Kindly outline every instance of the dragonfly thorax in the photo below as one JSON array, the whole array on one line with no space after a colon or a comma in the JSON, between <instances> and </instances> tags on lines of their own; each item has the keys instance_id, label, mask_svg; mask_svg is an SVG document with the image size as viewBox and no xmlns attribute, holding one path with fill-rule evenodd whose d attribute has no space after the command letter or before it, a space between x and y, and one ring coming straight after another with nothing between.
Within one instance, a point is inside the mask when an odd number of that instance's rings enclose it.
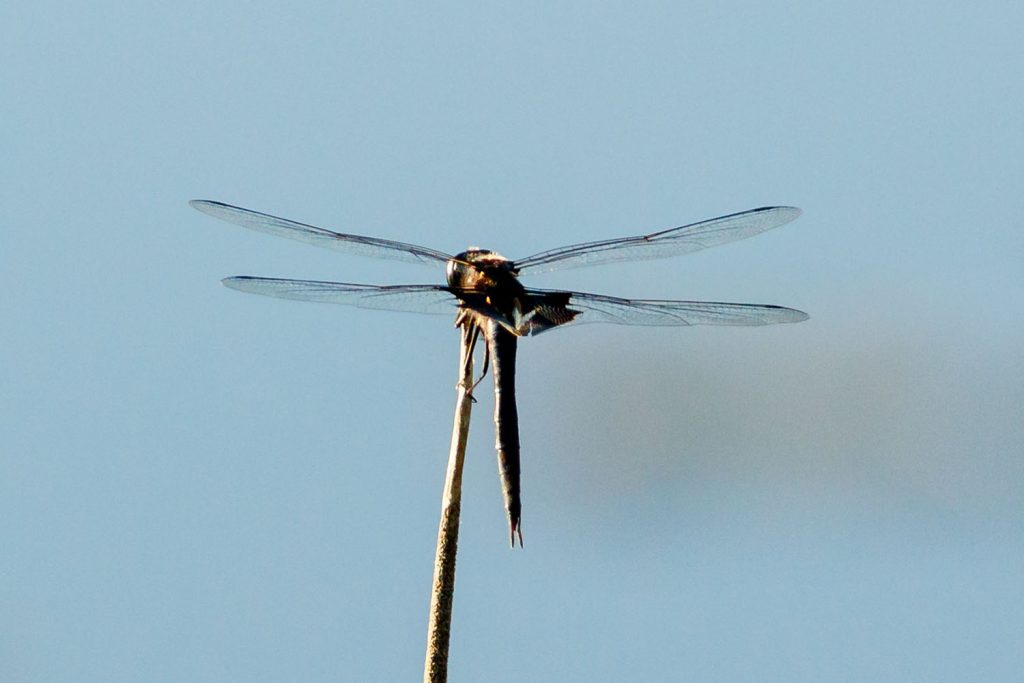
<instances>
[{"instance_id":1,"label":"dragonfly thorax","mask_svg":"<svg viewBox=\"0 0 1024 683\"><path fill-rule=\"evenodd\" d=\"M512 261L495 252L476 248L471 248L450 259L447 265L447 279L454 295L460 299L464 308L498 322L515 335L529 334L531 328L529 324L531 303L526 291L517 278L518 272Z\"/></svg>"}]
</instances>

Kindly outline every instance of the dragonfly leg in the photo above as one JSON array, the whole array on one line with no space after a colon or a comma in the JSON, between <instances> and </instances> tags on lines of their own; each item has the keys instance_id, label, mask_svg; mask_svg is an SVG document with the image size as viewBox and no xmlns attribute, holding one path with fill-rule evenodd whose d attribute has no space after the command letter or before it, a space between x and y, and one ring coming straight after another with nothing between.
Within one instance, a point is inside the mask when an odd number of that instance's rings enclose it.
<instances>
[{"instance_id":1,"label":"dragonfly leg","mask_svg":"<svg viewBox=\"0 0 1024 683\"><path fill-rule=\"evenodd\" d=\"M467 333L470 335L468 343L469 347L466 357L466 366L471 364L476 345L481 333L481 328L469 320L460 316L457 321L457 325L466 325L471 326ZM480 378L467 387L460 382L458 388L465 388L471 402L476 403L473 392L486 374L489 363L489 356L485 345L484 362L483 370ZM463 374L467 374L465 366Z\"/></svg>"},{"instance_id":2,"label":"dragonfly leg","mask_svg":"<svg viewBox=\"0 0 1024 683\"><path fill-rule=\"evenodd\" d=\"M480 377L475 381L470 389L470 393L482 382L488 371L490 360L490 352L489 347L485 344L484 351L484 359L483 366Z\"/></svg>"},{"instance_id":3,"label":"dragonfly leg","mask_svg":"<svg viewBox=\"0 0 1024 683\"><path fill-rule=\"evenodd\" d=\"M489 363L489 352L485 346L484 355L484 364L482 372L480 376L467 390L471 402L476 403L477 401L473 394L476 388L483 380L486 375Z\"/></svg>"}]
</instances>

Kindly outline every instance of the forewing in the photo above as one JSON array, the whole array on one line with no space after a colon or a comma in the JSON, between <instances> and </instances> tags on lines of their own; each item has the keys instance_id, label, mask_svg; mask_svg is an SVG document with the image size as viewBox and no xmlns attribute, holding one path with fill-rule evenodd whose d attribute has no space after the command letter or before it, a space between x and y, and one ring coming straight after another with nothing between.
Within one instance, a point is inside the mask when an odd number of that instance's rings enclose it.
<instances>
[{"instance_id":1,"label":"forewing","mask_svg":"<svg viewBox=\"0 0 1024 683\"><path fill-rule=\"evenodd\" d=\"M646 260L671 257L746 238L787 223L797 218L802 212L796 207L764 207L649 234L580 244L545 251L514 262L521 273L539 273L630 260Z\"/></svg>"},{"instance_id":2,"label":"forewing","mask_svg":"<svg viewBox=\"0 0 1024 683\"><path fill-rule=\"evenodd\" d=\"M334 232L329 230L210 200L191 200L190 204L193 208L216 218L264 233L284 237L351 254L435 266L444 265L450 257L445 253L427 248L395 241Z\"/></svg>"},{"instance_id":3,"label":"forewing","mask_svg":"<svg viewBox=\"0 0 1024 683\"><path fill-rule=\"evenodd\" d=\"M693 301L630 299L578 292L558 292L554 290L527 289L528 294L538 297L560 294L568 294L568 308L580 312L570 324L601 322L628 325L670 326L712 325L755 326L782 323L793 323L807 320L809 316L802 311L773 305Z\"/></svg>"},{"instance_id":4,"label":"forewing","mask_svg":"<svg viewBox=\"0 0 1024 683\"><path fill-rule=\"evenodd\" d=\"M371 309L430 314L454 314L459 302L444 285L393 285L385 286L317 281L238 276L223 279L222 283L227 287L245 292L281 298L314 302L344 304Z\"/></svg>"}]
</instances>

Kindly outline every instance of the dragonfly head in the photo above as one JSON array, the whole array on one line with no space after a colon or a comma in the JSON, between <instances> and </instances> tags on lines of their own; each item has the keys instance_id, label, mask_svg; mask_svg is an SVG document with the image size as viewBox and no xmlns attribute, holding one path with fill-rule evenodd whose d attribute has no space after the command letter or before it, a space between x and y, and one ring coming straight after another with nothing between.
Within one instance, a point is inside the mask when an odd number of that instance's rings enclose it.
<instances>
[{"instance_id":1,"label":"dragonfly head","mask_svg":"<svg viewBox=\"0 0 1024 683\"><path fill-rule=\"evenodd\" d=\"M496 252L475 247L471 247L465 251L453 257L447 262L446 273L449 286L467 289L472 289L484 286L492 286L517 275L518 271L510 260Z\"/></svg>"}]
</instances>

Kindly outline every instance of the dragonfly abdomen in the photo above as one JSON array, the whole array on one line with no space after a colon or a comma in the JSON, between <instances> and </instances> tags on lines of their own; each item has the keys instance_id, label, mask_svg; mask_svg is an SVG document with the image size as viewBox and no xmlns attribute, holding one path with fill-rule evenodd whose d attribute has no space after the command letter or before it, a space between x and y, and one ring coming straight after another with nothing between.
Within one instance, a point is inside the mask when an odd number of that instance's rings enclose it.
<instances>
[{"instance_id":1,"label":"dragonfly abdomen","mask_svg":"<svg viewBox=\"0 0 1024 683\"><path fill-rule=\"evenodd\" d=\"M517 337L502 325L488 319L486 333L492 365L495 390L495 408L496 444L499 473L509 525L511 544L514 548L517 535L522 547L520 483L520 450L517 407L515 397L515 372L517 344Z\"/></svg>"}]
</instances>

